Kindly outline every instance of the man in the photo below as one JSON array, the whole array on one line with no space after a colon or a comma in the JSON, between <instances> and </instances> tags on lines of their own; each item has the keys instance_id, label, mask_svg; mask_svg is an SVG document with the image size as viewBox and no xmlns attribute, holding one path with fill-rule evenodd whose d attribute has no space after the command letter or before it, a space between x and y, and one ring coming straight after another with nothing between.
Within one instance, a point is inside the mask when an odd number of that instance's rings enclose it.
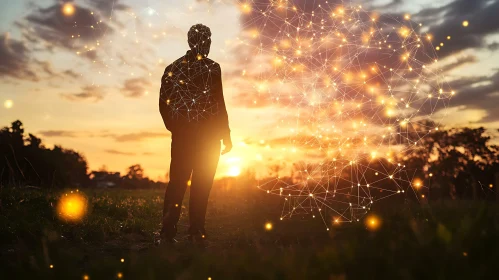
<instances>
[{"instance_id":1,"label":"man","mask_svg":"<svg viewBox=\"0 0 499 280\"><path fill-rule=\"evenodd\" d=\"M225 147L221 154L229 152L232 148L226 108L223 95L221 76L221 69L219 64L208 58L211 44L211 32L209 28L201 24L195 24L188 32L188 42L190 49L185 55L166 67L161 83L159 107L165 126L172 133L170 175L170 180L165 193L161 237L162 242L171 243L176 242L174 238L177 232L177 225L180 215L182 201L192 172L192 178L190 188L189 213L190 226L188 231L190 240L201 244L206 236L204 225L209 195L220 156L221 139Z\"/></svg>"}]
</instances>

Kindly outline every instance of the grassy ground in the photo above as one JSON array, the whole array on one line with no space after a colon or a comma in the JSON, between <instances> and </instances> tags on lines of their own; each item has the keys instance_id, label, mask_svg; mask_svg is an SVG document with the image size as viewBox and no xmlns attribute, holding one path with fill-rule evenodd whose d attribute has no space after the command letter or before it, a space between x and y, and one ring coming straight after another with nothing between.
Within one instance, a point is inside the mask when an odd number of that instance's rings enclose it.
<instances>
[{"instance_id":1,"label":"grassy ground","mask_svg":"<svg viewBox=\"0 0 499 280\"><path fill-rule=\"evenodd\" d=\"M207 227L210 243L205 250L193 248L184 240L188 217L184 214L181 219L179 233L180 243L174 248L154 245L154 233L159 229L163 194L162 190L83 190L89 202L89 212L80 224L63 222L56 216L56 204L63 191L17 190L3 188L1 192L0 221L1 275L11 275L7 279L86 279L155 279L250 279L497 279L496 267L499 263L499 213L497 205L465 202L448 202L421 206L413 203L398 204L387 201L371 211L381 218L382 224L376 231L368 230L363 222L331 225L329 232L320 219L309 216L280 221L281 201L258 190L247 191L214 189L208 210ZM268 232L263 226L270 221L274 228Z\"/></svg>"}]
</instances>

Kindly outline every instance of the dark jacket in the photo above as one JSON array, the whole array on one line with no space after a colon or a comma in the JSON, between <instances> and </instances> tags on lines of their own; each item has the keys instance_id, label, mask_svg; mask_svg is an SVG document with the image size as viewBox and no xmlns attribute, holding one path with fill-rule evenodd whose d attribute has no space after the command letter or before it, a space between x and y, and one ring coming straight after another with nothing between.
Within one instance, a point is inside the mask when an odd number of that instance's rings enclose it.
<instances>
[{"instance_id":1,"label":"dark jacket","mask_svg":"<svg viewBox=\"0 0 499 280\"><path fill-rule=\"evenodd\" d=\"M162 77L159 102L159 109L166 128L174 134L178 131L198 130L201 127L210 131L210 135L219 139L229 139L230 132L227 113L223 95L220 65L209 58L204 58L198 59L191 51L187 51L186 55L181 57L167 67Z\"/></svg>"}]
</instances>

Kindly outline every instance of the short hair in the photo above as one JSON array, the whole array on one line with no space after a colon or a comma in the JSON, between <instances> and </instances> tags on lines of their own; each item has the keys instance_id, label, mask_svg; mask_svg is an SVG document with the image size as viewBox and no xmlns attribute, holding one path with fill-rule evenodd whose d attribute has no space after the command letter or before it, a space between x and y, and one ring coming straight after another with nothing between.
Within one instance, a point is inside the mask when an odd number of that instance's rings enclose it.
<instances>
[{"instance_id":1,"label":"short hair","mask_svg":"<svg viewBox=\"0 0 499 280\"><path fill-rule=\"evenodd\" d=\"M200 43L205 40L209 39L211 36L211 32L210 28L202 24L196 24L192 26L188 32L188 42L190 47L192 48Z\"/></svg>"}]
</instances>

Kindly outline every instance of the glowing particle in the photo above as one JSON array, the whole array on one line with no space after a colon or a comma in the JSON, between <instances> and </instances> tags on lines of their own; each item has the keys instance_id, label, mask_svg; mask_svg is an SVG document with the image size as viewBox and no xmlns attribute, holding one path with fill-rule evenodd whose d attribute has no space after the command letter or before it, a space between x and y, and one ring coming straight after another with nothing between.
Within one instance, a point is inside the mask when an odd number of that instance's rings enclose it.
<instances>
[{"instance_id":1,"label":"glowing particle","mask_svg":"<svg viewBox=\"0 0 499 280\"><path fill-rule=\"evenodd\" d=\"M121 279L122 277L123 279L123 273L119 272L117 274L117 278Z\"/></svg>"},{"instance_id":2,"label":"glowing particle","mask_svg":"<svg viewBox=\"0 0 499 280\"><path fill-rule=\"evenodd\" d=\"M65 196L61 197L57 208L59 216L61 219L74 222L82 219L86 213L87 207L87 201L85 197L79 193L74 193L70 194L65 194Z\"/></svg>"},{"instance_id":3,"label":"glowing particle","mask_svg":"<svg viewBox=\"0 0 499 280\"><path fill-rule=\"evenodd\" d=\"M14 104L12 100L7 100L4 102L4 106L7 110L8 109L12 108Z\"/></svg>"},{"instance_id":4,"label":"glowing particle","mask_svg":"<svg viewBox=\"0 0 499 280\"><path fill-rule=\"evenodd\" d=\"M69 2L66 2L66 3L62 5L61 10L63 14L64 15L69 17L72 16L75 12L75 8L73 4Z\"/></svg>"},{"instance_id":5,"label":"glowing particle","mask_svg":"<svg viewBox=\"0 0 499 280\"><path fill-rule=\"evenodd\" d=\"M53 269L55 267L53 266L55 265L51 264L50 263L49 268Z\"/></svg>"},{"instance_id":6,"label":"glowing particle","mask_svg":"<svg viewBox=\"0 0 499 280\"><path fill-rule=\"evenodd\" d=\"M123 263L124 263L125 259L124 261L124 257L123 259L122 257L120 261Z\"/></svg>"},{"instance_id":7,"label":"glowing particle","mask_svg":"<svg viewBox=\"0 0 499 280\"><path fill-rule=\"evenodd\" d=\"M272 223L268 222L265 224L265 229L268 231L272 230L273 227Z\"/></svg>"},{"instance_id":8,"label":"glowing particle","mask_svg":"<svg viewBox=\"0 0 499 280\"><path fill-rule=\"evenodd\" d=\"M469 26L469 22L466 20L462 22L462 26L464 27L468 27Z\"/></svg>"},{"instance_id":9,"label":"glowing particle","mask_svg":"<svg viewBox=\"0 0 499 280\"><path fill-rule=\"evenodd\" d=\"M373 230L373 231L378 229L380 226L381 222L379 218L378 217L374 215L371 215L366 218L365 223L368 229Z\"/></svg>"}]
</instances>

